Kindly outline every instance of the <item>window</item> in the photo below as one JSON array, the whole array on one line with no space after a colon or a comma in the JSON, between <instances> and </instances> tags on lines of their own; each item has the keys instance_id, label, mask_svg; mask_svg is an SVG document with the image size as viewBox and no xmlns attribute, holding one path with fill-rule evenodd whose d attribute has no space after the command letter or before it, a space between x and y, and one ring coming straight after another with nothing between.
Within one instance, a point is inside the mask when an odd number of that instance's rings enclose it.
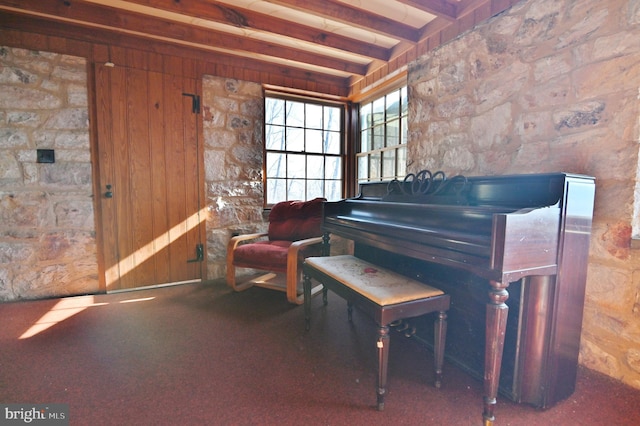
<instances>
[{"instance_id":1,"label":"window","mask_svg":"<svg viewBox=\"0 0 640 426\"><path fill-rule=\"evenodd\" d=\"M318 197L323 197L331 201L342 198L342 190L343 162L342 158L343 136L343 107L305 100L271 97L267 95L265 99L265 152L266 180L265 184L266 204L271 205L283 200L308 200Z\"/></svg>"},{"instance_id":2,"label":"window","mask_svg":"<svg viewBox=\"0 0 640 426\"><path fill-rule=\"evenodd\" d=\"M403 179L406 173L407 116L408 109L407 100L407 88L405 86L361 106L360 111L360 145L356 163L358 183L370 181L389 180L396 178Z\"/></svg>"}]
</instances>

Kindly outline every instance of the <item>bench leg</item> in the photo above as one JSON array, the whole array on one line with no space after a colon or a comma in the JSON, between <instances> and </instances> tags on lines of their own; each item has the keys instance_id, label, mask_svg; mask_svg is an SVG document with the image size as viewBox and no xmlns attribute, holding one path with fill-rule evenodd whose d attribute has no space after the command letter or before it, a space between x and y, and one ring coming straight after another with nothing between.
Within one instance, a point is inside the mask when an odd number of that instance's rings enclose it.
<instances>
[{"instance_id":1,"label":"bench leg","mask_svg":"<svg viewBox=\"0 0 640 426\"><path fill-rule=\"evenodd\" d=\"M447 315L445 311L439 311L437 319L434 324L434 350L435 384L436 389L441 387L445 345L446 341L447 321L446 322Z\"/></svg>"},{"instance_id":2,"label":"bench leg","mask_svg":"<svg viewBox=\"0 0 640 426\"><path fill-rule=\"evenodd\" d=\"M307 331L310 330L311 310L311 278L306 272L303 276L303 284L304 302L305 324L305 328Z\"/></svg>"},{"instance_id":3,"label":"bench leg","mask_svg":"<svg viewBox=\"0 0 640 426\"><path fill-rule=\"evenodd\" d=\"M387 371L389 351L389 344L390 340L389 335L389 326L379 326L378 331L377 349L378 355L378 372L377 395L377 411L384 411L384 399L386 394L387 380Z\"/></svg>"}]
</instances>

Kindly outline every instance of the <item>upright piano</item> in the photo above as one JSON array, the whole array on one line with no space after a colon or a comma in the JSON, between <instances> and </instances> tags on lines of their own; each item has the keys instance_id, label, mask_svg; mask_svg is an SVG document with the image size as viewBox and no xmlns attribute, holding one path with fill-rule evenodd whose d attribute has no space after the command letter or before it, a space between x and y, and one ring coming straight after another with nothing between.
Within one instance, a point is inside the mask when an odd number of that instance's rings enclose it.
<instances>
[{"instance_id":1,"label":"upright piano","mask_svg":"<svg viewBox=\"0 0 640 426\"><path fill-rule=\"evenodd\" d=\"M517 402L526 403L544 409L571 395L575 389L595 188L595 178L575 174L553 173L503 176L447 177L441 172L425 171L409 175L404 180L361 184L358 197L324 204L323 227L327 245L332 234L354 241L354 252L356 256L437 287L452 295L446 353L449 360L484 381L483 420L485 425L493 424L496 399L499 393ZM430 343L429 329L416 318L417 338Z\"/></svg>"}]
</instances>

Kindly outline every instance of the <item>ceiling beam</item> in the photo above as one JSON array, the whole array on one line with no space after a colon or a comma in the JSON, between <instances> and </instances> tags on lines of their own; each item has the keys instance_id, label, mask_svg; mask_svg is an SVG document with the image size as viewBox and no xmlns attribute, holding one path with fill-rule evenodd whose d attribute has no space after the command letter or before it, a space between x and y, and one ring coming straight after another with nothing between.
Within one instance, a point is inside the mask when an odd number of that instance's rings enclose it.
<instances>
[{"instance_id":1,"label":"ceiling beam","mask_svg":"<svg viewBox=\"0 0 640 426\"><path fill-rule=\"evenodd\" d=\"M267 55L289 61L288 66L295 67L297 63L310 64L316 67L332 69L352 74L364 75L367 71L366 65L309 52L305 50L281 46L248 38L242 38L220 32L187 25L164 19L154 18L136 13L76 0L70 1L43 2L42 0L0 0L0 6L10 6L29 14L44 16L48 19L74 23L82 23L90 27L106 29L117 32L126 32L168 42L174 39L176 43L209 46L227 51L248 52L258 55ZM144 34L139 30L144 29Z\"/></svg>"},{"instance_id":2,"label":"ceiling beam","mask_svg":"<svg viewBox=\"0 0 640 426\"><path fill-rule=\"evenodd\" d=\"M235 6L231 7L227 4L215 1L193 0L186 2L181 2L162 0L126 0L130 2L151 7L169 12L182 14L223 24L281 35L332 48L374 59L383 60L388 60L390 56L390 50L382 47L327 32L311 27L253 11L248 9Z\"/></svg>"},{"instance_id":3,"label":"ceiling beam","mask_svg":"<svg viewBox=\"0 0 640 426\"><path fill-rule=\"evenodd\" d=\"M305 12L310 12L336 21L341 22L381 34L404 41L417 42L419 35L419 31L412 27L375 14L369 13L365 11L334 0L313 1L307 0L269 0L269 2L293 8Z\"/></svg>"},{"instance_id":4,"label":"ceiling beam","mask_svg":"<svg viewBox=\"0 0 640 426\"><path fill-rule=\"evenodd\" d=\"M179 46L165 42L151 40L134 35L118 33L101 29L93 29L87 32L87 27L80 25L52 21L41 17L36 17L15 13L0 13L0 29L10 29L32 33L58 37L106 46L125 48L163 55L193 59L212 66L227 67L238 70L233 77L242 79L243 70L249 70L261 75L261 80L255 82L262 83L269 82L269 75L284 77L294 80L305 81L312 81L317 85L322 85L333 89L328 93L342 96L346 96L349 79L328 74L313 73L258 60L249 60L235 56L192 47ZM106 60L115 61L115 58L105 57L97 60Z\"/></svg>"},{"instance_id":5,"label":"ceiling beam","mask_svg":"<svg viewBox=\"0 0 640 426\"><path fill-rule=\"evenodd\" d=\"M12 37L26 37L23 42L30 45L28 37L46 35L57 43L77 45L87 41L104 53L107 47L124 47L127 54L153 57L159 54L205 62L209 74L237 78L306 91L327 91L332 95L342 96L369 87L377 81L402 72L411 61L427 53L481 22L513 5L516 0L354 0L0 0L0 33ZM16 20L27 30L21 30Z\"/></svg>"},{"instance_id":6,"label":"ceiling beam","mask_svg":"<svg viewBox=\"0 0 640 426\"><path fill-rule=\"evenodd\" d=\"M454 21L457 17L457 7L454 5L444 0L397 0L400 2L407 5L435 15L449 21Z\"/></svg>"}]
</instances>

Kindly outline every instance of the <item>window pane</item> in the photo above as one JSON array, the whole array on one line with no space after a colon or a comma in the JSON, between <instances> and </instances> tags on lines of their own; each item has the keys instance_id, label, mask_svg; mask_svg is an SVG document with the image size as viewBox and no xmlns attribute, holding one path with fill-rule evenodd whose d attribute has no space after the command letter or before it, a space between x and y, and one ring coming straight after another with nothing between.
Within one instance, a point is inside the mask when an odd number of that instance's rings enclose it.
<instances>
[{"instance_id":1,"label":"window pane","mask_svg":"<svg viewBox=\"0 0 640 426\"><path fill-rule=\"evenodd\" d=\"M384 124L377 126L373 128L373 144L372 149L380 149L384 147Z\"/></svg>"},{"instance_id":2,"label":"window pane","mask_svg":"<svg viewBox=\"0 0 640 426\"><path fill-rule=\"evenodd\" d=\"M393 179L396 175L396 165L395 167L396 159L396 155L395 150L389 150L391 151L386 151L382 153L382 165L383 169L382 172L382 176L383 180L388 180Z\"/></svg>"},{"instance_id":3,"label":"window pane","mask_svg":"<svg viewBox=\"0 0 640 426\"><path fill-rule=\"evenodd\" d=\"M379 152L369 155L369 176L370 180L379 180L381 176L381 159L380 152Z\"/></svg>"},{"instance_id":4,"label":"window pane","mask_svg":"<svg viewBox=\"0 0 640 426\"><path fill-rule=\"evenodd\" d=\"M390 122L387 122L386 127L386 147L397 145L400 143L400 130L399 128L400 124L400 120L396 119Z\"/></svg>"},{"instance_id":5,"label":"window pane","mask_svg":"<svg viewBox=\"0 0 640 426\"><path fill-rule=\"evenodd\" d=\"M303 179L288 179L288 185L287 200L304 200L307 198L305 197L306 181Z\"/></svg>"},{"instance_id":6,"label":"window pane","mask_svg":"<svg viewBox=\"0 0 640 426\"><path fill-rule=\"evenodd\" d=\"M373 102L373 125L382 123L385 119L384 115L385 107L385 98L383 97Z\"/></svg>"},{"instance_id":7,"label":"window pane","mask_svg":"<svg viewBox=\"0 0 640 426\"><path fill-rule=\"evenodd\" d=\"M304 129L300 128L296 128L286 127L286 150L291 151L300 152L304 151Z\"/></svg>"},{"instance_id":8,"label":"window pane","mask_svg":"<svg viewBox=\"0 0 640 426\"><path fill-rule=\"evenodd\" d=\"M301 154L288 154L287 157L287 176L290 178L304 178L306 174L305 165L305 155Z\"/></svg>"},{"instance_id":9,"label":"window pane","mask_svg":"<svg viewBox=\"0 0 640 426\"><path fill-rule=\"evenodd\" d=\"M267 125L265 127L265 139L266 149L271 150L285 150L285 128L281 126Z\"/></svg>"},{"instance_id":10,"label":"window pane","mask_svg":"<svg viewBox=\"0 0 640 426\"><path fill-rule=\"evenodd\" d=\"M287 174L286 165L286 155L278 153L272 153L268 152L266 159L267 164L266 165L267 178L278 177L285 178Z\"/></svg>"},{"instance_id":11,"label":"window pane","mask_svg":"<svg viewBox=\"0 0 640 426\"><path fill-rule=\"evenodd\" d=\"M327 130L339 132L341 129L341 111L339 107L334 107L324 106L324 129Z\"/></svg>"},{"instance_id":12,"label":"window pane","mask_svg":"<svg viewBox=\"0 0 640 426\"><path fill-rule=\"evenodd\" d=\"M400 99L399 94L399 89L387 95L386 100L386 121L392 120L399 117L400 111L400 107L399 103Z\"/></svg>"},{"instance_id":13,"label":"window pane","mask_svg":"<svg viewBox=\"0 0 640 426\"><path fill-rule=\"evenodd\" d=\"M304 127L304 111L305 113L304 103L293 101L286 101L286 125L289 126Z\"/></svg>"},{"instance_id":14,"label":"window pane","mask_svg":"<svg viewBox=\"0 0 640 426\"><path fill-rule=\"evenodd\" d=\"M285 125L285 101L281 99L269 98L265 98L265 123L270 124Z\"/></svg>"},{"instance_id":15,"label":"window pane","mask_svg":"<svg viewBox=\"0 0 640 426\"><path fill-rule=\"evenodd\" d=\"M406 86L405 86L400 90L401 100L401 106L402 104L401 110L401 114L404 115L402 116L407 115L408 109L408 101L407 90L408 90Z\"/></svg>"},{"instance_id":16,"label":"window pane","mask_svg":"<svg viewBox=\"0 0 640 426\"><path fill-rule=\"evenodd\" d=\"M329 201L336 201L342 199L342 194L341 181L335 180L325 180L325 186L324 197Z\"/></svg>"},{"instance_id":17,"label":"window pane","mask_svg":"<svg viewBox=\"0 0 640 426\"><path fill-rule=\"evenodd\" d=\"M268 187L267 196L267 203L272 204L282 201L286 200L286 179L267 179L267 189Z\"/></svg>"},{"instance_id":18,"label":"window pane","mask_svg":"<svg viewBox=\"0 0 640 426\"><path fill-rule=\"evenodd\" d=\"M372 126L373 119L372 116L372 103L371 103L363 105L360 110L360 114L361 130L365 130L364 129Z\"/></svg>"},{"instance_id":19,"label":"window pane","mask_svg":"<svg viewBox=\"0 0 640 426\"><path fill-rule=\"evenodd\" d=\"M402 177L406 176L407 172L406 171L406 147L400 147L397 151L397 165L398 169L396 173L397 173L397 177Z\"/></svg>"},{"instance_id":20,"label":"window pane","mask_svg":"<svg viewBox=\"0 0 640 426\"><path fill-rule=\"evenodd\" d=\"M341 136L340 132L336 132L330 131L332 132L324 132L324 153L329 154L334 154L339 155L341 152Z\"/></svg>"},{"instance_id":21,"label":"window pane","mask_svg":"<svg viewBox=\"0 0 640 426\"><path fill-rule=\"evenodd\" d=\"M335 179L339 180L342 178L341 157L325 157L325 179Z\"/></svg>"},{"instance_id":22,"label":"window pane","mask_svg":"<svg viewBox=\"0 0 640 426\"><path fill-rule=\"evenodd\" d=\"M320 179L315 180L307 180L306 199L312 199L318 197L324 197L324 180Z\"/></svg>"},{"instance_id":23,"label":"window pane","mask_svg":"<svg viewBox=\"0 0 640 426\"><path fill-rule=\"evenodd\" d=\"M305 131L306 135L306 152L323 153L323 142L322 137L323 133L322 130L316 130L308 129Z\"/></svg>"},{"instance_id":24,"label":"window pane","mask_svg":"<svg viewBox=\"0 0 640 426\"><path fill-rule=\"evenodd\" d=\"M368 162L368 155L361 155L363 156L358 156L357 160L358 172L358 180L367 180L368 178L368 169L369 171Z\"/></svg>"},{"instance_id":25,"label":"window pane","mask_svg":"<svg viewBox=\"0 0 640 426\"><path fill-rule=\"evenodd\" d=\"M320 156L308 155L307 158L307 178L312 179L324 179L324 156Z\"/></svg>"},{"instance_id":26,"label":"window pane","mask_svg":"<svg viewBox=\"0 0 640 426\"><path fill-rule=\"evenodd\" d=\"M373 129L369 128L367 129L361 133L361 145L360 152L366 152L372 149L373 143L372 141L373 137Z\"/></svg>"},{"instance_id":27,"label":"window pane","mask_svg":"<svg viewBox=\"0 0 640 426\"><path fill-rule=\"evenodd\" d=\"M321 129L323 124L323 108L321 105L313 104L306 104L305 127L310 128Z\"/></svg>"}]
</instances>

